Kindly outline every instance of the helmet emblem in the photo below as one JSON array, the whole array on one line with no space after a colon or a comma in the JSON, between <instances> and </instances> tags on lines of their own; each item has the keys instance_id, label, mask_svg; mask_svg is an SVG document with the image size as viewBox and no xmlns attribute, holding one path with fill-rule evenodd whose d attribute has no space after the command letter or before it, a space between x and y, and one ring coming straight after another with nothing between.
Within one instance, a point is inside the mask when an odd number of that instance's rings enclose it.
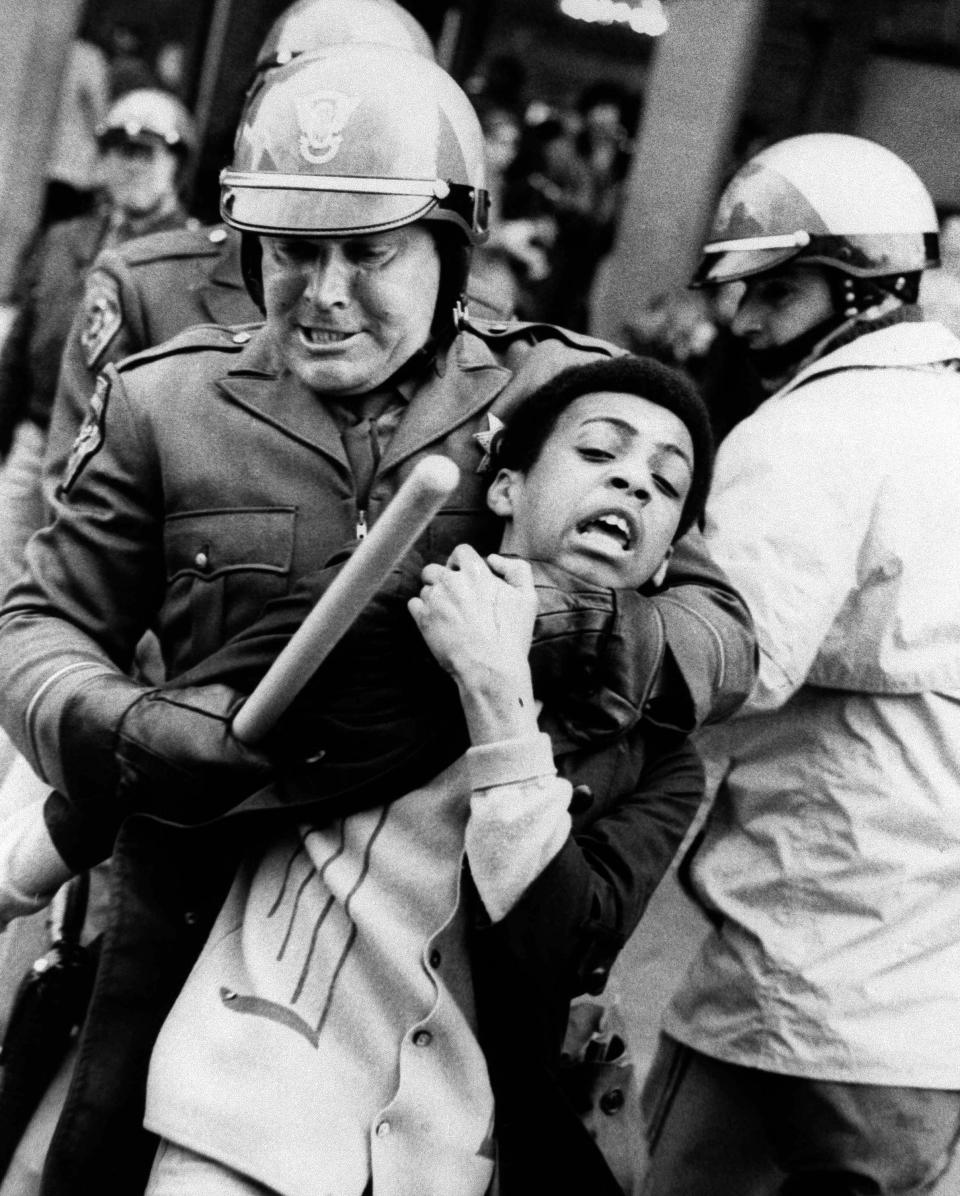
<instances>
[{"instance_id":1,"label":"helmet emblem","mask_svg":"<svg viewBox=\"0 0 960 1196\"><path fill-rule=\"evenodd\" d=\"M360 101L360 97L352 97L337 91L323 90L296 99L296 109L301 131L299 139L300 153L305 160L316 165L330 161L339 150L343 140L342 133L345 125Z\"/></svg>"}]
</instances>

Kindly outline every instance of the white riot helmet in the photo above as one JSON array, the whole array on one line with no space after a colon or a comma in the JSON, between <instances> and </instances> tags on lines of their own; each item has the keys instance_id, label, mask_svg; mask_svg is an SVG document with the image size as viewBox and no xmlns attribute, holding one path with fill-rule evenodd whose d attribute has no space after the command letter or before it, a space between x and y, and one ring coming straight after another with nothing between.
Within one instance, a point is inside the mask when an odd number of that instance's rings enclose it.
<instances>
[{"instance_id":1,"label":"white riot helmet","mask_svg":"<svg viewBox=\"0 0 960 1196\"><path fill-rule=\"evenodd\" d=\"M227 223L247 234L311 237L365 235L424 221L436 232L442 266L440 307L451 313L465 286L472 246L486 240L489 199L485 186L483 138L477 117L466 95L446 72L420 54L383 46L350 43L300 57L270 72L246 109L237 137L233 164L221 174L221 214ZM245 236L247 282L256 299L259 271L250 236Z\"/></svg>"},{"instance_id":2,"label":"white riot helmet","mask_svg":"<svg viewBox=\"0 0 960 1196\"><path fill-rule=\"evenodd\" d=\"M260 48L255 65L256 78L306 53L313 53L328 46L353 43L388 45L418 53L431 60L435 60L434 48L426 32L416 19L395 0L297 0L276 19Z\"/></svg>"},{"instance_id":3,"label":"white riot helmet","mask_svg":"<svg viewBox=\"0 0 960 1196\"><path fill-rule=\"evenodd\" d=\"M842 304L850 315L883 292L915 302L922 271L939 264L937 216L929 193L913 169L892 152L868 139L839 134L808 134L784 140L758 153L737 172L723 193L692 287L714 285L765 273L793 260L821 265L843 276Z\"/></svg>"}]
</instances>

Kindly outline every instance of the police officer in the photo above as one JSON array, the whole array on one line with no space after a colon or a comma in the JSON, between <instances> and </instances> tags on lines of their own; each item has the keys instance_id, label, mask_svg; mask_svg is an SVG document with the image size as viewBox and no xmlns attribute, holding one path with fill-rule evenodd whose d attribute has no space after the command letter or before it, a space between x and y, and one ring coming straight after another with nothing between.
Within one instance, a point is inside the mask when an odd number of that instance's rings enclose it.
<instances>
[{"instance_id":1,"label":"police officer","mask_svg":"<svg viewBox=\"0 0 960 1196\"><path fill-rule=\"evenodd\" d=\"M737 720L708 732L701 745L724 777L711 823L690 868L692 891L715 923L665 1016L666 1035L648 1087L653 1162L644 1192L652 1196L710 1196L718 1191L798 1195L932 1192L948 1165L960 1131L960 911L960 658L957 443L960 439L960 340L915 307L923 271L937 264L937 220L929 194L913 170L887 149L862 138L820 133L790 139L763 150L739 171L724 193L695 282L728 290L734 323L770 395L723 440L705 529L716 558L742 589L758 625L760 681Z\"/></svg>"},{"instance_id":2,"label":"police officer","mask_svg":"<svg viewBox=\"0 0 960 1196\"><path fill-rule=\"evenodd\" d=\"M240 269L240 233L224 224L204 229L193 223L109 246L98 255L87 277L82 301L66 341L46 439L43 480L47 495L55 493L95 387L97 374L107 365L164 341L193 324L235 325L261 322L262 313L248 293ZM272 70L294 58L332 44L359 42L394 45L433 60L433 46L419 23L393 0L299 0L276 19L259 51L248 94L252 97ZM46 950L46 917L42 913L20 921L3 938L0 957L11 994L29 965ZM47 787L18 756L0 786L0 819L47 794ZM41 478L32 472L22 510L30 516L23 526L19 549L47 517L40 495ZM104 914L105 869L97 868L91 875L89 911L85 929L88 938L99 932ZM138 666L159 677L163 671L149 635L138 652ZM473 284L470 297L479 311L499 315L494 296ZM11 548L5 559L11 579L22 566L22 553ZM10 997L0 984L0 1028L4 1024ZM35 1126L27 1140L34 1145L41 1137ZM17 1155L8 1174L8 1184L21 1161ZM49 1101L41 1115L49 1116Z\"/></svg>"},{"instance_id":3,"label":"police officer","mask_svg":"<svg viewBox=\"0 0 960 1196\"><path fill-rule=\"evenodd\" d=\"M50 420L44 468L49 488L55 488L94 390L97 372L107 364L164 341L194 323L236 324L261 320L262 314L248 295L240 270L238 232L223 224L210 228L190 228L109 249L98 258L88 276L82 304L66 342L62 370ZM248 92L248 101L273 69L301 55L332 45L359 42L397 46L433 59L434 49L425 31L407 10L393 0L297 0L275 20L259 50Z\"/></svg>"},{"instance_id":4,"label":"police officer","mask_svg":"<svg viewBox=\"0 0 960 1196\"><path fill-rule=\"evenodd\" d=\"M158 230L182 227L188 221L176 195L184 163L194 144L192 121L180 102L160 91L143 90L127 94L113 105L99 131L100 162L103 185L101 201L93 213L53 226L41 239L26 265L17 300L19 311L0 357L0 451L6 458L0 495L4 513L3 550L0 554L0 588L6 589L22 561L22 543L39 521L38 496L34 486L64 345L90 263L102 247Z\"/></svg>"},{"instance_id":5,"label":"police officer","mask_svg":"<svg viewBox=\"0 0 960 1196\"><path fill-rule=\"evenodd\" d=\"M228 733L238 696L218 684L177 691L174 679L256 619L265 602L321 568L374 521L424 453L445 452L461 465L461 483L421 546L438 560L464 539L481 546L492 529L478 472L490 432L518 398L568 364L615 351L610 346L544 326L486 325L464 317L462 300L473 244L484 236L486 204L480 131L469 101L447 75L422 57L393 49L358 45L335 48L277 69L251 102L222 186L222 215L242 233L243 275L267 317L260 330L199 328L105 371L55 501L55 519L28 547L30 574L12 593L0 621L0 688L4 725L56 792L43 807L51 883L101 857L115 844L118 918L111 924L80 1052L98 1067L78 1070L46 1169L49 1196L90 1185L104 1191L103 1142L119 1190L131 1191L145 1159L137 1130L150 1045L233 875L232 828L248 826L241 816L217 821L219 847L188 865L165 827L217 818L263 784L274 763ZM695 534L678 545L663 598L631 597L629 634L650 717L683 728L734 709L752 679L752 642L745 607L700 551ZM156 627L173 688L154 690L125 676L135 644L147 625ZM616 949L612 941L597 964L600 985ZM109 1010L125 1009L121 1044Z\"/></svg>"}]
</instances>

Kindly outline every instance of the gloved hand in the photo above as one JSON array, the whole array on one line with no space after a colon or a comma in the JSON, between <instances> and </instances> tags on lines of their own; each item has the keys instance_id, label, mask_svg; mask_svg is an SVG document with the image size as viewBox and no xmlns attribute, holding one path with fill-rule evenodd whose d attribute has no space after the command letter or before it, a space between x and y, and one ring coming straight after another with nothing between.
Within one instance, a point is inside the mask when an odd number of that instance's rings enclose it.
<instances>
[{"instance_id":1,"label":"gloved hand","mask_svg":"<svg viewBox=\"0 0 960 1196\"><path fill-rule=\"evenodd\" d=\"M584 580L557 566L531 561L538 598L538 610L530 656L535 694L573 742L587 743L618 735L635 725L641 717L663 660L664 632L660 616L651 600L635 590L610 590Z\"/></svg>"},{"instance_id":2,"label":"gloved hand","mask_svg":"<svg viewBox=\"0 0 960 1196\"><path fill-rule=\"evenodd\" d=\"M182 688L166 688L150 691L129 707L118 728L115 752L118 770L117 798L122 808L156 814L179 822L200 822L223 813L268 783L274 771L269 757L260 749L241 743L231 732L231 722L244 697L223 684Z\"/></svg>"},{"instance_id":3,"label":"gloved hand","mask_svg":"<svg viewBox=\"0 0 960 1196\"><path fill-rule=\"evenodd\" d=\"M142 812L187 824L197 824L223 813L269 782L273 774L271 758L263 751L240 743L231 733L230 724L243 699L234 689L220 685L145 690L118 676L79 689L65 709L60 738L65 794L48 800L48 821L61 854L75 867L87 867L108 852L113 837L127 814Z\"/></svg>"},{"instance_id":4,"label":"gloved hand","mask_svg":"<svg viewBox=\"0 0 960 1196\"><path fill-rule=\"evenodd\" d=\"M437 664L423 640L407 608L408 599L421 591L423 559L415 552L402 559L295 700L277 730L276 742L283 745L283 760L321 757L311 776L328 793L353 792L361 802L363 793L395 795L427 782L467 748L466 732L456 686Z\"/></svg>"}]
</instances>

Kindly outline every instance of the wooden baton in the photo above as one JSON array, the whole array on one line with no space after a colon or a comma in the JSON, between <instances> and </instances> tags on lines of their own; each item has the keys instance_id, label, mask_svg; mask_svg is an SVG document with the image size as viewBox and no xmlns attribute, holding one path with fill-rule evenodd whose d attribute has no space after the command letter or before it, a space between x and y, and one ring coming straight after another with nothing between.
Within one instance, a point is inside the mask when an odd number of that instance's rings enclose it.
<instances>
[{"instance_id":1,"label":"wooden baton","mask_svg":"<svg viewBox=\"0 0 960 1196\"><path fill-rule=\"evenodd\" d=\"M234 718L231 730L243 743L254 744L268 732L358 616L394 568L411 547L458 483L460 470L451 459L434 454L419 461L375 524L289 641Z\"/></svg>"}]
</instances>

